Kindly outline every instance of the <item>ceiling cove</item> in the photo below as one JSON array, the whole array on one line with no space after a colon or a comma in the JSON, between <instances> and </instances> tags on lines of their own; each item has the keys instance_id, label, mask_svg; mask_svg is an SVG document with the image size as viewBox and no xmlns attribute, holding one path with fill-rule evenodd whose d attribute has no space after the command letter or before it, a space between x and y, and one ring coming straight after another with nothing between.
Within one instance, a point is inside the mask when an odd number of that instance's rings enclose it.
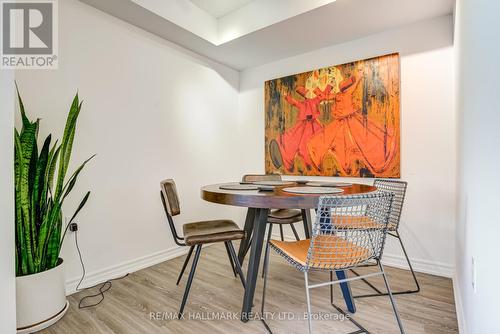
<instances>
[{"instance_id":1,"label":"ceiling cove","mask_svg":"<svg viewBox=\"0 0 500 334\"><path fill-rule=\"evenodd\" d=\"M79 0L83 2L192 51L235 69L240 70L332 45L345 42L411 23L451 14L454 7L455 0L307 0L168 0Z\"/></svg>"}]
</instances>

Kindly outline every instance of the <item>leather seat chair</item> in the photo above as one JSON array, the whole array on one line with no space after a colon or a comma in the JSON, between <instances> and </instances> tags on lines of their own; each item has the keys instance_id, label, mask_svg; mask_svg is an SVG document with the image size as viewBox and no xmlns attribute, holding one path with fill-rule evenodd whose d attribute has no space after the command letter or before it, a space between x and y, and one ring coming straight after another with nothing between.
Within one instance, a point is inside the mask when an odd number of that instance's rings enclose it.
<instances>
[{"instance_id":1,"label":"leather seat chair","mask_svg":"<svg viewBox=\"0 0 500 334\"><path fill-rule=\"evenodd\" d=\"M238 275L244 287L245 282L241 267L232 244L232 240L240 240L245 238L245 232L238 227L236 223L230 220L215 220L201 221L188 223L183 225L183 237L178 235L173 219L173 216L181 214L179 200L175 183L173 179L168 179L161 182L161 189L160 194L167 218L168 223L174 239L175 243L180 246L190 246L189 251L177 280L176 285L178 285L194 250L196 252L194 257L180 308L179 315L183 314L184 309L200 256L203 245L218 242L223 242L225 246L234 275Z\"/></svg>"}]
</instances>

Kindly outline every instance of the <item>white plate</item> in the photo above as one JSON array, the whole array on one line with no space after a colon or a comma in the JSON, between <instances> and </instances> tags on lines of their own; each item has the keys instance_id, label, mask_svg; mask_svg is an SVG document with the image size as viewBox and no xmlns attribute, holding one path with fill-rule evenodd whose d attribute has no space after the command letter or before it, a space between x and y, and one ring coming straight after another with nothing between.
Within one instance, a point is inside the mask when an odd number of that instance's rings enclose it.
<instances>
[{"instance_id":1,"label":"white plate","mask_svg":"<svg viewBox=\"0 0 500 334\"><path fill-rule=\"evenodd\" d=\"M325 182L317 181L314 181L306 183L307 186L318 187L348 187L352 186L352 183L338 182Z\"/></svg>"},{"instance_id":2,"label":"white plate","mask_svg":"<svg viewBox=\"0 0 500 334\"><path fill-rule=\"evenodd\" d=\"M325 194L342 193L343 189L336 188L330 187L314 187L307 186L303 187L291 187L282 189L283 191L291 193L304 194Z\"/></svg>"},{"instance_id":3,"label":"white plate","mask_svg":"<svg viewBox=\"0 0 500 334\"><path fill-rule=\"evenodd\" d=\"M258 186L251 184L226 184L228 185L223 185L219 187L220 189L227 190L258 190L259 188Z\"/></svg>"},{"instance_id":4,"label":"white plate","mask_svg":"<svg viewBox=\"0 0 500 334\"><path fill-rule=\"evenodd\" d=\"M286 181L256 181L258 182L253 182L254 185L271 186L291 185L295 183L294 182Z\"/></svg>"}]
</instances>

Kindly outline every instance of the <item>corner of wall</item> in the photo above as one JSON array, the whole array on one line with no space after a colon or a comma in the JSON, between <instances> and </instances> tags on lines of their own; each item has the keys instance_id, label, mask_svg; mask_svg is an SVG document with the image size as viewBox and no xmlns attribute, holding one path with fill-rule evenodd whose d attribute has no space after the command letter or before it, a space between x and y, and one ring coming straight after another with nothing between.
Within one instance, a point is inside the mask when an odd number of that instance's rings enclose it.
<instances>
[{"instance_id":1,"label":"corner of wall","mask_svg":"<svg viewBox=\"0 0 500 334\"><path fill-rule=\"evenodd\" d=\"M453 292L454 296L456 313L457 317L459 332L459 333L463 334L467 334L468 333L466 323L466 318L464 313L463 302L462 297L460 293L461 289L460 290L460 285L456 272L455 273L452 278L453 286Z\"/></svg>"},{"instance_id":2,"label":"corner of wall","mask_svg":"<svg viewBox=\"0 0 500 334\"><path fill-rule=\"evenodd\" d=\"M0 210L0 233L1 238L0 245L0 296L2 296L2 310L0 313L0 333L15 333L16 327L16 299L15 284L14 223L14 212L13 149L14 103L15 98L14 89L14 72L10 70L0 70L1 74L0 79L0 141L2 156L0 160L0 201L2 204L2 210Z\"/></svg>"}]
</instances>

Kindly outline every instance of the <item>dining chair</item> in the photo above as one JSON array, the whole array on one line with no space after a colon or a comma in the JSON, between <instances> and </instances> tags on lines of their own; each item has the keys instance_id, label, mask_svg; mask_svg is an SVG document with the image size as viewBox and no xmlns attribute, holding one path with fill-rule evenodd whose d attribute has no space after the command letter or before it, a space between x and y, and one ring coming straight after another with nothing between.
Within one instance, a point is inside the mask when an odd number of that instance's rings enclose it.
<instances>
[{"instance_id":1,"label":"dining chair","mask_svg":"<svg viewBox=\"0 0 500 334\"><path fill-rule=\"evenodd\" d=\"M308 332L312 334L311 304L310 289L328 286L330 287L330 302L333 307L347 318L359 329L352 333L369 333L366 329L333 302L333 285L357 280L378 275L382 275L400 332L404 334L404 330L381 260L387 234L393 194L388 192L374 192L369 194L342 196L324 196L320 197L315 221L313 227L312 235L310 240L290 241L270 240L267 253L271 247L290 264L304 274L307 308ZM333 280L333 271L352 269L374 260L378 263L379 271L363 275ZM309 271L326 271L330 273L330 280L326 282L311 284L309 278ZM261 314L265 315L264 308L269 264L265 264L264 270L265 274L262 299ZM361 225L361 221L372 222L365 228L349 228L353 225ZM263 316L262 321L267 330L272 332ZM337 228L340 224L343 228Z\"/></svg>"},{"instance_id":2,"label":"dining chair","mask_svg":"<svg viewBox=\"0 0 500 334\"><path fill-rule=\"evenodd\" d=\"M270 241L274 224L279 226L281 240L284 241L283 225L287 225L290 226L296 240L301 240L295 228L294 224L303 220L301 210L295 209L272 209L268 216L268 233L266 243L266 250L267 250L269 239ZM277 181L282 181L281 175L277 174L245 174L242 179L243 182L254 182ZM264 258L264 264L267 260L267 257ZM247 243L250 247L251 242ZM264 274L262 271L262 278Z\"/></svg>"},{"instance_id":3,"label":"dining chair","mask_svg":"<svg viewBox=\"0 0 500 334\"><path fill-rule=\"evenodd\" d=\"M399 232L400 221L402 210L404 203L407 186L407 182L403 181L393 180L376 179L374 182L374 186L381 192L388 192L394 194L393 202L389 218L388 231L388 235L397 238L399 242L411 272L416 288L403 291L398 291L392 292L393 295L406 294L411 294L420 292L420 286L404 245ZM368 297L383 296L387 295L367 280L361 280L377 293L369 294L365 294L354 296L356 298L363 298ZM350 270L356 275L358 275L358 271ZM368 266L377 265L375 264L370 264Z\"/></svg>"},{"instance_id":4,"label":"dining chair","mask_svg":"<svg viewBox=\"0 0 500 334\"><path fill-rule=\"evenodd\" d=\"M183 237L178 235L173 219L173 216L181 214L179 199L175 183L173 179L168 179L160 182L161 188L160 195L165 211L170 229L176 244L180 246L186 246L190 247L188 253L177 280L176 285L178 285L181 279L192 254L195 250L195 255L192 264L179 312L179 319L183 313L203 245L218 242L223 242L225 246L233 272L239 276L243 287L245 287L245 280L242 270L232 243L233 240L242 240L245 236L245 232L238 227L236 223L230 220L211 220L194 222L188 223L183 225Z\"/></svg>"}]
</instances>

